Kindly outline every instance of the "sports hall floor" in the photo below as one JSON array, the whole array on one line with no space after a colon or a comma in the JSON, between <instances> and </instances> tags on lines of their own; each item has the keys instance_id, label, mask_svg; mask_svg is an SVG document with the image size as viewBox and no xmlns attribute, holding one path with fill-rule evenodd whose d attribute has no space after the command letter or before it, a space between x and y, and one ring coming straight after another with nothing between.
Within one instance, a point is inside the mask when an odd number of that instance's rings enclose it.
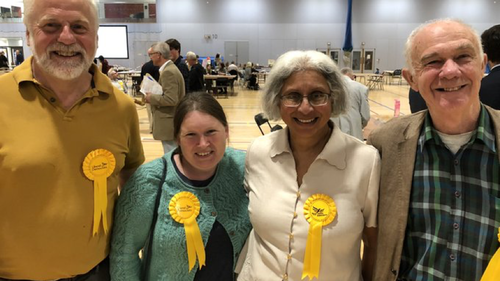
<instances>
[{"instance_id":1,"label":"sports hall floor","mask_svg":"<svg viewBox=\"0 0 500 281\"><path fill-rule=\"evenodd\" d=\"M227 117L229 125L229 146L238 149L246 150L251 141L261 134L254 120L254 116L261 111L260 105L261 91L248 90L235 86L235 93L227 98L219 97L218 100L223 107ZM383 90L370 90L369 95L369 102L371 113L371 119L364 131L365 139L372 129L380 125L394 117L395 100L400 100L400 115L405 115L410 114L410 109L408 99L409 86L403 82L403 85L384 85ZM147 112L144 106L136 105L138 112L142 139L147 163L148 162L163 155L162 145L159 141L155 141L149 131L149 122L147 116ZM261 127L265 133L269 133L269 127L265 124ZM271 125L279 124L284 125L281 121L277 122L270 121Z\"/></svg>"}]
</instances>

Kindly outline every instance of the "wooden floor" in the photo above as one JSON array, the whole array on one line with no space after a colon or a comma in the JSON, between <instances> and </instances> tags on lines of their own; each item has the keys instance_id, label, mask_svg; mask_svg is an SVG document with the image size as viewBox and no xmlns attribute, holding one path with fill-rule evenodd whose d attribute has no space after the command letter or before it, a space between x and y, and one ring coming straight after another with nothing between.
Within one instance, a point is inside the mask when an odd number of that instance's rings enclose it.
<instances>
[{"instance_id":1,"label":"wooden floor","mask_svg":"<svg viewBox=\"0 0 500 281\"><path fill-rule=\"evenodd\" d=\"M254 91L240 88L235 85L235 94L226 98L219 98L218 100L224 108L229 124L229 141L228 145L237 149L246 150L252 140L261 135L261 133L254 121L254 115L261 112L260 103L261 91ZM401 115L410 114L408 96L409 86L405 84L401 85L384 85L384 90L370 90L369 97L369 102L371 113L371 119L364 133L366 138L372 129L382 124L388 120L394 117L395 100L400 100L400 109ZM150 161L163 155L163 149L160 141L155 141L149 131L149 125L146 108L142 106L137 105L142 139L146 158L146 162ZM269 128L264 125L262 127L265 133L269 133ZM285 125L281 122L271 122L272 125L277 124Z\"/></svg>"}]
</instances>

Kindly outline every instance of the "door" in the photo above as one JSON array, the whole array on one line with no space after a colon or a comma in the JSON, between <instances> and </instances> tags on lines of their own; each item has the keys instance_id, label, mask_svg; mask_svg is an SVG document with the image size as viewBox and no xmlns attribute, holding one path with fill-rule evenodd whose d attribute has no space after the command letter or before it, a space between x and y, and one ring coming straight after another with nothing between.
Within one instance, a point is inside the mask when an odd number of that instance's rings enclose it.
<instances>
[{"instance_id":1,"label":"door","mask_svg":"<svg viewBox=\"0 0 500 281\"><path fill-rule=\"evenodd\" d=\"M373 48L364 48L362 49L356 49L352 51L351 58L351 67L354 72L369 73L374 73L375 67L375 49Z\"/></svg>"},{"instance_id":2,"label":"door","mask_svg":"<svg viewBox=\"0 0 500 281\"><path fill-rule=\"evenodd\" d=\"M332 49L334 50L330 50L330 56L333 61L337 64L338 67L339 65L339 59L340 49Z\"/></svg>"},{"instance_id":3,"label":"door","mask_svg":"<svg viewBox=\"0 0 500 281\"><path fill-rule=\"evenodd\" d=\"M351 54L351 69L355 72L362 72L361 69L361 58L362 58L360 50L353 50Z\"/></svg>"},{"instance_id":4,"label":"door","mask_svg":"<svg viewBox=\"0 0 500 281\"><path fill-rule=\"evenodd\" d=\"M375 68L374 67L374 61L375 49L364 49L364 72L373 73Z\"/></svg>"},{"instance_id":5,"label":"door","mask_svg":"<svg viewBox=\"0 0 500 281\"><path fill-rule=\"evenodd\" d=\"M247 41L225 41L224 57L224 61L226 62L230 62L234 61L236 65L243 64L247 63L249 60L249 42Z\"/></svg>"}]
</instances>

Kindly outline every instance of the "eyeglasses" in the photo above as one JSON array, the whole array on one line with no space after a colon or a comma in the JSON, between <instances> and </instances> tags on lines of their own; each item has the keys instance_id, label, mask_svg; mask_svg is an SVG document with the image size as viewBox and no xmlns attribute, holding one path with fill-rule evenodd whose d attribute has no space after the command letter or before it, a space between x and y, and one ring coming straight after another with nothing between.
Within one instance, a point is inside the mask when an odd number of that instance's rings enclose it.
<instances>
[{"instance_id":1,"label":"eyeglasses","mask_svg":"<svg viewBox=\"0 0 500 281\"><path fill-rule=\"evenodd\" d=\"M311 106L322 106L327 104L331 95L326 93L318 92L314 92L314 93L304 96L300 94L296 93L287 94L280 97L282 102L284 106L289 107L296 107L300 106L304 98L307 98L308 101Z\"/></svg>"},{"instance_id":2,"label":"eyeglasses","mask_svg":"<svg viewBox=\"0 0 500 281\"><path fill-rule=\"evenodd\" d=\"M159 54L159 52L152 52L154 53L149 53L148 56L151 57L156 54Z\"/></svg>"}]
</instances>

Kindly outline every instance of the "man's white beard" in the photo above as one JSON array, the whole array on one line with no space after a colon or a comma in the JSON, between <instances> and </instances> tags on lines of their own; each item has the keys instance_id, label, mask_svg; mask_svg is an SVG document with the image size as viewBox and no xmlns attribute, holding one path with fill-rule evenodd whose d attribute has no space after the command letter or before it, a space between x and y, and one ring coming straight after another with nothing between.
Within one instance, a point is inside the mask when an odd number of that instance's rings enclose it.
<instances>
[{"instance_id":1,"label":"man's white beard","mask_svg":"<svg viewBox=\"0 0 500 281\"><path fill-rule=\"evenodd\" d=\"M57 42L51 45L39 56L36 51L34 38L30 38L31 48L35 61L43 70L46 74L62 80L71 80L76 78L86 71L88 71L92 63L92 58L89 57L84 49L78 44L67 45ZM81 58L76 61L69 61L61 62L50 58L51 52L55 51L64 54L80 53Z\"/></svg>"}]
</instances>

